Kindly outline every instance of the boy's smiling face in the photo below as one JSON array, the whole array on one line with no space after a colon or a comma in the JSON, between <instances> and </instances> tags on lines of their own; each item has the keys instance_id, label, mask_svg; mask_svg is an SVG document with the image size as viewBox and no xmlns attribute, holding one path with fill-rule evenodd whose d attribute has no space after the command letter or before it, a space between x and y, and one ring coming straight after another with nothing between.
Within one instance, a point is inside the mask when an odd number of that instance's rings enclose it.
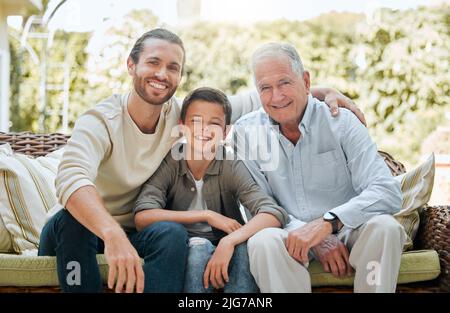
<instances>
[{"instance_id":1,"label":"boy's smiling face","mask_svg":"<svg viewBox=\"0 0 450 313\"><path fill-rule=\"evenodd\" d=\"M210 160L214 158L218 146L221 140L225 138L226 120L225 113L223 107L218 103L201 100L194 100L187 109L185 120L180 123L184 125L184 134L187 140L191 155L195 160L206 159Z\"/></svg>"}]
</instances>

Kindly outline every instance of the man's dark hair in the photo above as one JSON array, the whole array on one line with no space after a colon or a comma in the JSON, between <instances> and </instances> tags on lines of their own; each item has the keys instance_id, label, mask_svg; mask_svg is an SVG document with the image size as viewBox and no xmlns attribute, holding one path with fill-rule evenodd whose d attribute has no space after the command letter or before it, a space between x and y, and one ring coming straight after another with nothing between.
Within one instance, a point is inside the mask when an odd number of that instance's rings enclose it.
<instances>
[{"instance_id":1,"label":"man's dark hair","mask_svg":"<svg viewBox=\"0 0 450 313\"><path fill-rule=\"evenodd\" d=\"M191 103L197 100L203 100L203 101L215 103L223 107L224 112L225 116L226 125L230 125L231 121L231 117L232 111L231 105L226 95L221 91L217 89L206 87L202 87L194 90L187 95L184 100L182 105L181 112L180 116L182 121L185 122L187 110Z\"/></svg>"},{"instance_id":2,"label":"man's dark hair","mask_svg":"<svg viewBox=\"0 0 450 313\"><path fill-rule=\"evenodd\" d=\"M145 41L150 38L160 39L180 46L183 52L182 68L184 69L185 59L185 51L183 43L181 39L175 34L168 30L161 28L157 28L143 34L135 43L129 55L131 58L134 64L136 64L139 62L139 58L144 46Z\"/></svg>"}]
</instances>

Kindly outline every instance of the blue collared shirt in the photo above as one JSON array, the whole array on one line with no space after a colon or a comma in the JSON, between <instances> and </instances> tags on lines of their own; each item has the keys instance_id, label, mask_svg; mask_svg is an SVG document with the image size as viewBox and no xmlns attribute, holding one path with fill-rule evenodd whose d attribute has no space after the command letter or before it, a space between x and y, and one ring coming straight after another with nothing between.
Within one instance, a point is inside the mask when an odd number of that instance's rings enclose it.
<instances>
[{"instance_id":1,"label":"blue collared shirt","mask_svg":"<svg viewBox=\"0 0 450 313\"><path fill-rule=\"evenodd\" d=\"M280 132L277 125L269 117L263 109L247 114L237 121L233 135L237 156L242 158L259 185L279 203L290 215L303 222L308 222L323 216L327 211L335 214L346 227L357 228L374 216L380 214L394 214L401 208L402 196L399 182L395 181L383 159L379 156L376 145L371 139L367 130L350 110L340 109L339 117L333 118L327 105L309 95L307 107L299 126L301 136L298 142L294 145ZM242 145L244 137L248 142L243 145L259 157L253 159L243 152ZM265 151L269 148L261 140L269 142L270 154Z\"/></svg>"}]
</instances>

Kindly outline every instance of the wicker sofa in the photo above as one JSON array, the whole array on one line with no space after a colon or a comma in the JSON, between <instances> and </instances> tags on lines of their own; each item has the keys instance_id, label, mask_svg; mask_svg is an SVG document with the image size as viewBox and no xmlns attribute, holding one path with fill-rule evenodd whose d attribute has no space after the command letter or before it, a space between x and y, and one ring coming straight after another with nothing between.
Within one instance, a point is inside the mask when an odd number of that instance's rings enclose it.
<instances>
[{"instance_id":1,"label":"wicker sofa","mask_svg":"<svg viewBox=\"0 0 450 313\"><path fill-rule=\"evenodd\" d=\"M422 210L420 228L414 243L414 250L404 253L399 276L399 284L396 292L450 292L450 205L444 206L427 207ZM55 257L42 257L24 256L9 254L0 254L0 292L59 292L56 271ZM43 134L39 135L31 133L0 133L0 144L9 143L16 152L36 157L45 155L65 145L69 136L61 134ZM328 273L324 273L320 264L316 261L311 264L310 270L314 292L351 292L353 278L343 279L335 279ZM405 167L386 153L380 152L394 175L405 173ZM107 266L103 255L99 255L98 258L103 278L106 278Z\"/></svg>"}]
</instances>

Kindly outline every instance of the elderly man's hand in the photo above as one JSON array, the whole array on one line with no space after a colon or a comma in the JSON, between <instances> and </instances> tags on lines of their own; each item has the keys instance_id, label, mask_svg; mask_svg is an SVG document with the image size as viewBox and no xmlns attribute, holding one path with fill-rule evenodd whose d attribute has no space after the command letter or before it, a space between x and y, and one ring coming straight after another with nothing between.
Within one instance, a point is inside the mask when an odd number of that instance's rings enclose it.
<instances>
[{"instance_id":1,"label":"elderly man's hand","mask_svg":"<svg viewBox=\"0 0 450 313\"><path fill-rule=\"evenodd\" d=\"M353 112L363 124L367 127L367 124L363 113L356 105L352 100L338 91L332 88L320 87L311 88L311 92L313 96L320 100L325 102L330 108L332 116L336 117L339 113L338 107L346 108Z\"/></svg>"},{"instance_id":2,"label":"elderly man's hand","mask_svg":"<svg viewBox=\"0 0 450 313\"><path fill-rule=\"evenodd\" d=\"M326 272L331 272L333 276L338 277L343 277L346 275L351 275L353 270L349 262L349 253L347 247L334 235L330 235L323 241L319 244L312 248L313 252L322 264Z\"/></svg>"},{"instance_id":3,"label":"elderly man's hand","mask_svg":"<svg viewBox=\"0 0 450 313\"><path fill-rule=\"evenodd\" d=\"M320 243L332 233L332 227L330 223L326 222L321 218L319 218L301 227L290 232L289 233L285 243L287 249L289 254L296 260L301 263L306 267L309 262L308 253L310 249Z\"/></svg>"}]
</instances>

